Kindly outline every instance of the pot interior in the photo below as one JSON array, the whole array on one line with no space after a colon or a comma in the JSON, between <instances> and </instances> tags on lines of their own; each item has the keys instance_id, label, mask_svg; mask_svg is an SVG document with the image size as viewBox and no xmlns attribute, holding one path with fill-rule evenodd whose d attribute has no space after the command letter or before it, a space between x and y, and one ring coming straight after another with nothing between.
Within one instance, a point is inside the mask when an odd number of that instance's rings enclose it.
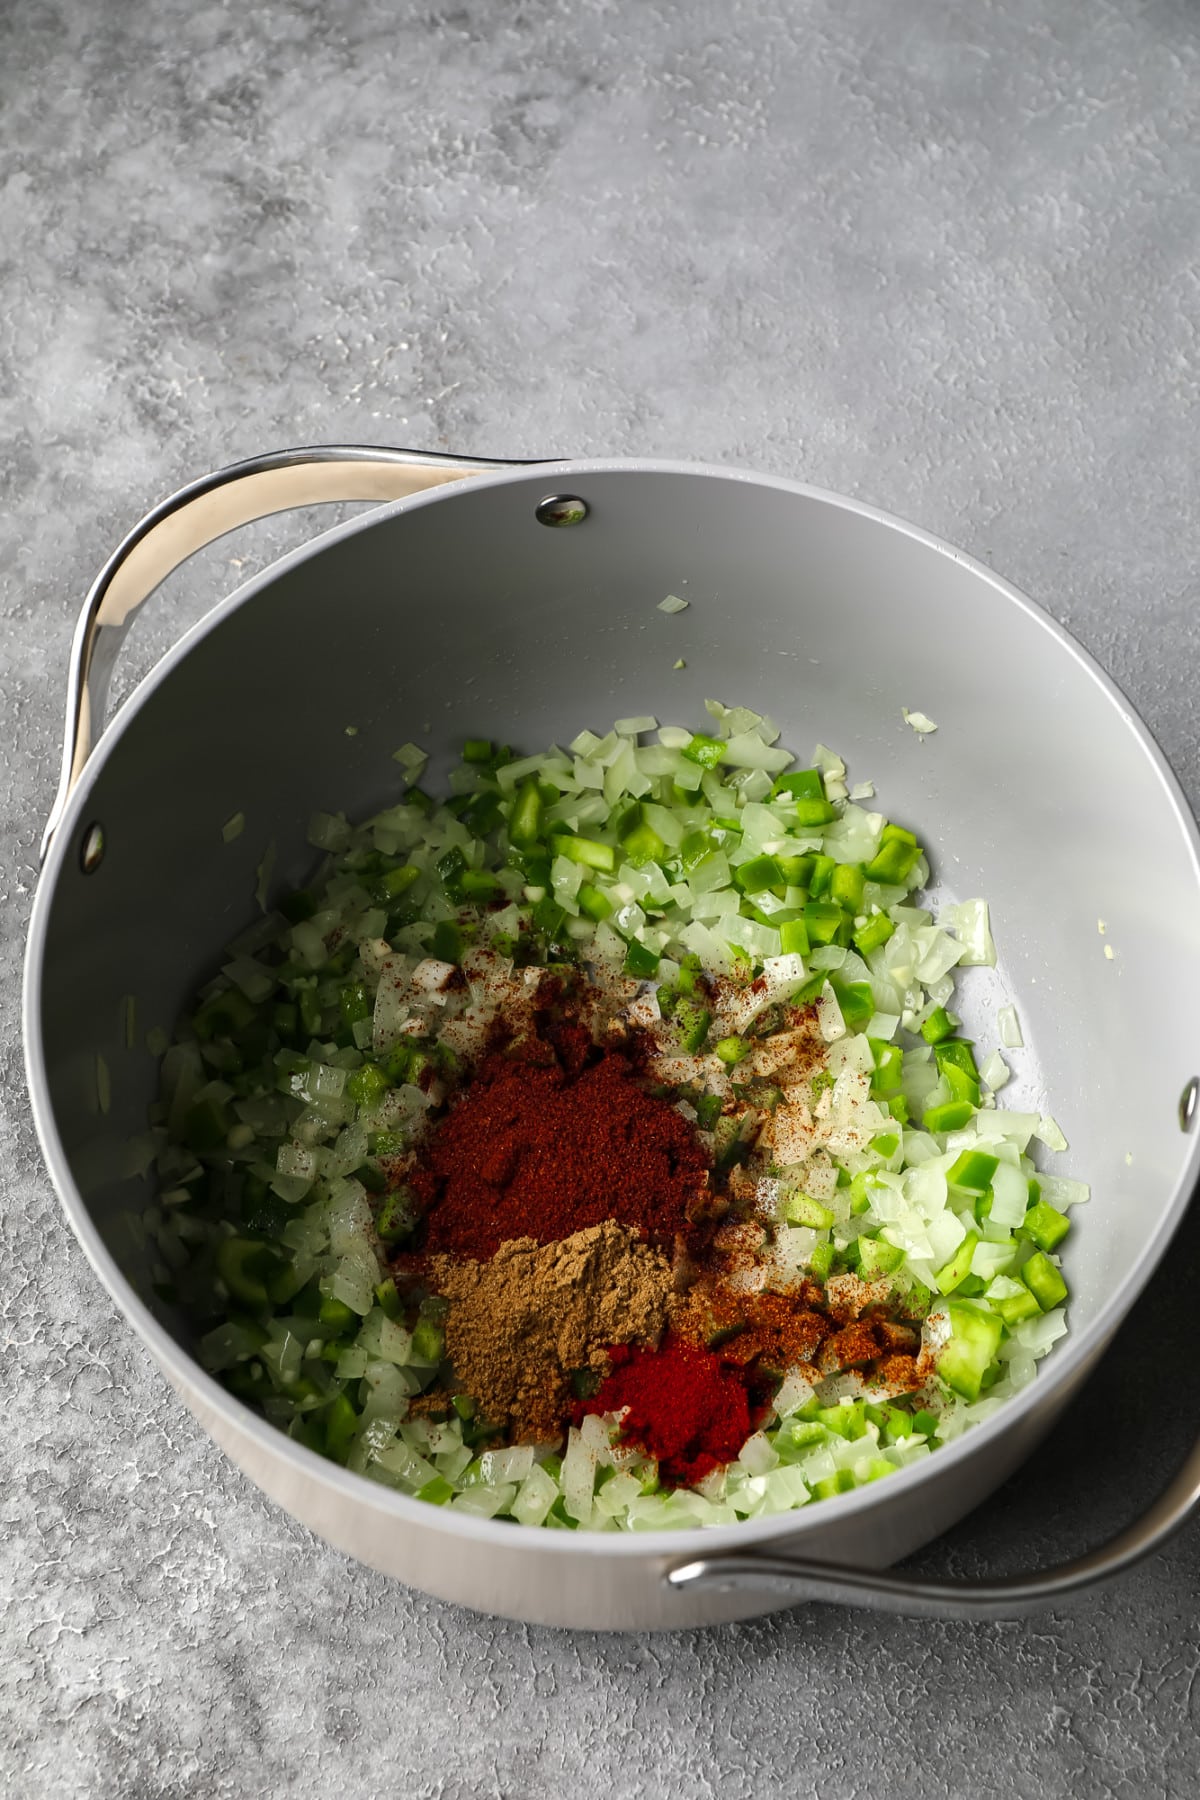
<instances>
[{"instance_id":1,"label":"pot interior","mask_svg":"<svg viewBox=\"0 0 1200 1800\"><path fill-rule=\"evenodd\" d=\"M306 819L315 808L361 815L397 797L393 749L412 737L434 751L433 782L466 736L493 736L531 751L636 713L703 727L705 695L770 713L803 759L818 740L844 754L853 780L874 780L881 808L928 844L939 895L989 899L1000 969L965 971L960 994L970 1036L996 1044L996 1007L1015 1001L1026 1040L1005 1105L1053 1110L1072 1147L1057 1164L1092 1183L1094 1197L1065 1248L1073 1334L1114 1323L1119 1288L1144 1251L1163 1248L1190 1147L1177 1119L1181 1090L1200 1066L1200 899L1193 843L1172 789L1119 699L1045 620L984 574L917 535L827 496L727 474L579 467L550 485L581 493L591 510L583 525L547 530L534 519L548 479L538 472L475 485L355 521L250 585L155 673L106 736L48 868L40 1017L49 1107L78 1195L120 1270L158 1315L139 1218L153 1194L127 1170L156 1082L145 1030L172 1023L229 938L253 918L257 864L273 844L275 892L300 882L316 856L305 844ZM103 824L107 854L93 875L81 872L78 847L90 820ZM901 708L923 709L939 729L922 740L903 722ZM126 1049L124 998L136 997L137 1046ZM688 598L688 610L670 617L657 608L669 592ZM107 1113L98 1102L97 1057L112 1084ZM246 829L226 845L221 826L241 811ZM185 1323L163 1320L186 1345Z\"/></svg>"}]
</instances>

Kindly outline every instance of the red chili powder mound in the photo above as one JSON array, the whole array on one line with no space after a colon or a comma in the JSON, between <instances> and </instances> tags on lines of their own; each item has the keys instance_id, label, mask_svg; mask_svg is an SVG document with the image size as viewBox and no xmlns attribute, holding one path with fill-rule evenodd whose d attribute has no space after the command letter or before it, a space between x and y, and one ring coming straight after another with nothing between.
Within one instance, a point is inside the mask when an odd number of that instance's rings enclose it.
<instances>
[{"instance_id":1,"label":"red chili powder mound","mask_svg":"<svg viewBox=\"0 0 1200 1800\"><path fill-rule=\"evenodd\" d=\"M594 1397L577 1408L577 1418L588 1412L613 1412L628 1407L621 1434L658 1460L662 1478L677 1485L691 1485L736 1457L752 1430L747 1392L736 1374L727 1373L714 1353L670 1339L657 1351L620 1346L609 1351L613 1369Z\"/></svg>"},{"instance_id":2,"label":"red chili powder mound","mask_svg":"<svg viewBox=\"0 0 1200 1800\"><path fill-rule=\"evenodd\" d=\"M642 1230L653 1243L669 1245L676 1233L688 1231L689 1211L706 1187L709 1159L687 1120L669 1102L645 1092L627 1055L608 1049L587 1065L570 1069L498 1055L489 1058L420 1151L417 1168L407 1179L426 1209L425 1249L484 1261L505 1241L526 1236L547 1244L609 1219Z\"/></svg>"}]
</instances>

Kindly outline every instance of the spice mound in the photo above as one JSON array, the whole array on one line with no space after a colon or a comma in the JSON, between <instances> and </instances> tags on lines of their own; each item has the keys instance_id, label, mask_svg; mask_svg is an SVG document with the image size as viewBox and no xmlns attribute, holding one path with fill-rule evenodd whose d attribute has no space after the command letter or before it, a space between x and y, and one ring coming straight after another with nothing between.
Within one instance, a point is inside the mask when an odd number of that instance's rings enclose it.
<instances>
[{"instance_id":1,"label":"spice mound","mask_svg":"<svg viewBox=\"0 0 1200 1800\"><path fill-rule=\"evenodd\" d=\"M660 1251L640 1241L628 1228L610 1220L541 1246L529 1236L505 1241L487 1263L435 1254L426 1260L427 1279L451 1305L446 1325L446 1349L456 1375L488 1421L505 1428L516 1442L545 1442L557 1438L572 1404L572 1380L588 1370L604 1376L609 1366L607 1345L657 1343L665 1325L671 1282L670 1264Z\"/></svg>"},{"instance_id":2,"label":"spice mound","mask_svg":"<svg viewBox=\"0 0 1200 1800\"><path fill-rule=\"evenodd\" d=\"M622 1435L658 1460L661 1476L673 1483L692 1485L735 1458L752 1430L747 1390L714 1353L672 1340L656 1351L615 1347L610 1353L613 1369L593 1399L577 1409L580 1419L585 1412L623 1413Z\"/></svg>"},{"instance_id":3,"label":"spice mound","mask_svg":"<svg viewBox=\"0 0 1200 1800\"><path fill-rule=\"evenodd\" d=\"M596 1047L587 1055L571 1040L569 1054L538 1062L526 1054L491 1054L430 1137L409 1183L425 1208L425 1250L481 1259L492 1257L507 1239L529 1238L545 1245L610 1219L632 1226L654 1243L669 1245L688 1230L702 1210L710 1160L687 1121L671 1102L646 1091L626 1050ZM553 1057L549 1044L539 1039L535 1048Z\"/></svg>"},{"instance_id":4,"label":"spice mound","mask_svg":"<svg viewBox=\"0 0 1200 1800\"><path fill-rule=\"evenodd\" d=\"M720 1097L707 1129L683 1091L678 1034L636 990L553 975L539 980L527 1005L478 1041L474 1065L457 1069L449 1104L391 1171L416 1208L411 1247L396 1258L395 1277L406 1304L432 1305L445 1323L445 1362L434 1385L412 1404L414 1413L435 1417L453 1404L471 1423L472 1441L559 1447L569 1424L597 1414L610 1420L622 1445L656 1461L663 1482L690 1487L736 1459L789 1371L813 1392L828 1378L860 1373L876 1393L914 1393L923 1383L917 1336L888 1289L843 1276L821 1284L791 1258L774 1161L782 1095L808 1125L821 1044L813 1009L781 1006L738 1063L746 1081L731 1081L714 1055L701 1072ZM752 986L729 996L698 975L695 992L713 1007L757 1001ZM836 1171L818 1156L806 1164L803 1180L832 1194ZM798 1205L812 1217L817 1204L802 1195Z\"/></svg>"}]
</instances>

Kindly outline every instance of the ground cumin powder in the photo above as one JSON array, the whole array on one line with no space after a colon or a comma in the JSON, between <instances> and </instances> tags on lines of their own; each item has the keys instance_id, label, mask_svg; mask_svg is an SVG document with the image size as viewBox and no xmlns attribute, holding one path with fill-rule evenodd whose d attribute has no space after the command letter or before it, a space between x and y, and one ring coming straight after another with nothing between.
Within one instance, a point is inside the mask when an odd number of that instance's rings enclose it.
<instances>
[{"instance_id":1,"label":"ground cumin powder","mask_svg":"<svg viewBox=\"0 0 1200 1800\"><path fill-rule=\"evenodd\" d=\"M447 1352L461 1386L476 1399L483 1417L509 1426L510 1442L547 1442L558 1438L572 1403L570 1372L587 1367L607 1372L606 1348L615 1344L656 1345L664 1328L671 1285L670 1260L611 1219L544 1246L527 1237L507 1240L485 1264L436 1254L424 1261L429 1286L451 1302L446 1328Z\"/></svg>"}]
</instances>

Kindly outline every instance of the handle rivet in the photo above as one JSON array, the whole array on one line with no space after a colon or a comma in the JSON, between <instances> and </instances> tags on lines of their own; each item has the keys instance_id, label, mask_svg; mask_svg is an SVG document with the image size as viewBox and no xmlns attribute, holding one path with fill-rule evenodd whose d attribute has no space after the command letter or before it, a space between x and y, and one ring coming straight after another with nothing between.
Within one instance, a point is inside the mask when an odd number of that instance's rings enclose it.
<instances>
[{"instance_id":1,"label":"handle rivet","mask_svg":"<svg viewBox=\"0 0 1200 1800\"><path fill-rule=\"evenodd\" d=\"M101 865L105 852L105 839L103 827L96 820L87 827L83 837L80 850L80 866L84 874L91 874Z\"/></svg>"},{"instance_id":2,"label":"handle rivet","mask_svg":"<svg viewBox=\"0 0 1200 1800\"><path fill-rule=\"evenodd\" d=\"M559 527L576 525L588 518L589 506L582 498L572 495L556 494L544 497L535 508L535 517L540 524L549 527Z\"/></svg>"},{"instance_id":3,"label":"handle rivet","mask_svg":"<svg viewBox=\"0 0 1200 1800\"><path fill-rule=\"evenodd\" d=\"M1179 1101L1179 1121L1181 1130L1187 1132L1190 1128L1196 1113L1198 1099L1200 1099L1200 1078L1193 1077L1186 1084Z\"/></svg>"}]
</instances>

